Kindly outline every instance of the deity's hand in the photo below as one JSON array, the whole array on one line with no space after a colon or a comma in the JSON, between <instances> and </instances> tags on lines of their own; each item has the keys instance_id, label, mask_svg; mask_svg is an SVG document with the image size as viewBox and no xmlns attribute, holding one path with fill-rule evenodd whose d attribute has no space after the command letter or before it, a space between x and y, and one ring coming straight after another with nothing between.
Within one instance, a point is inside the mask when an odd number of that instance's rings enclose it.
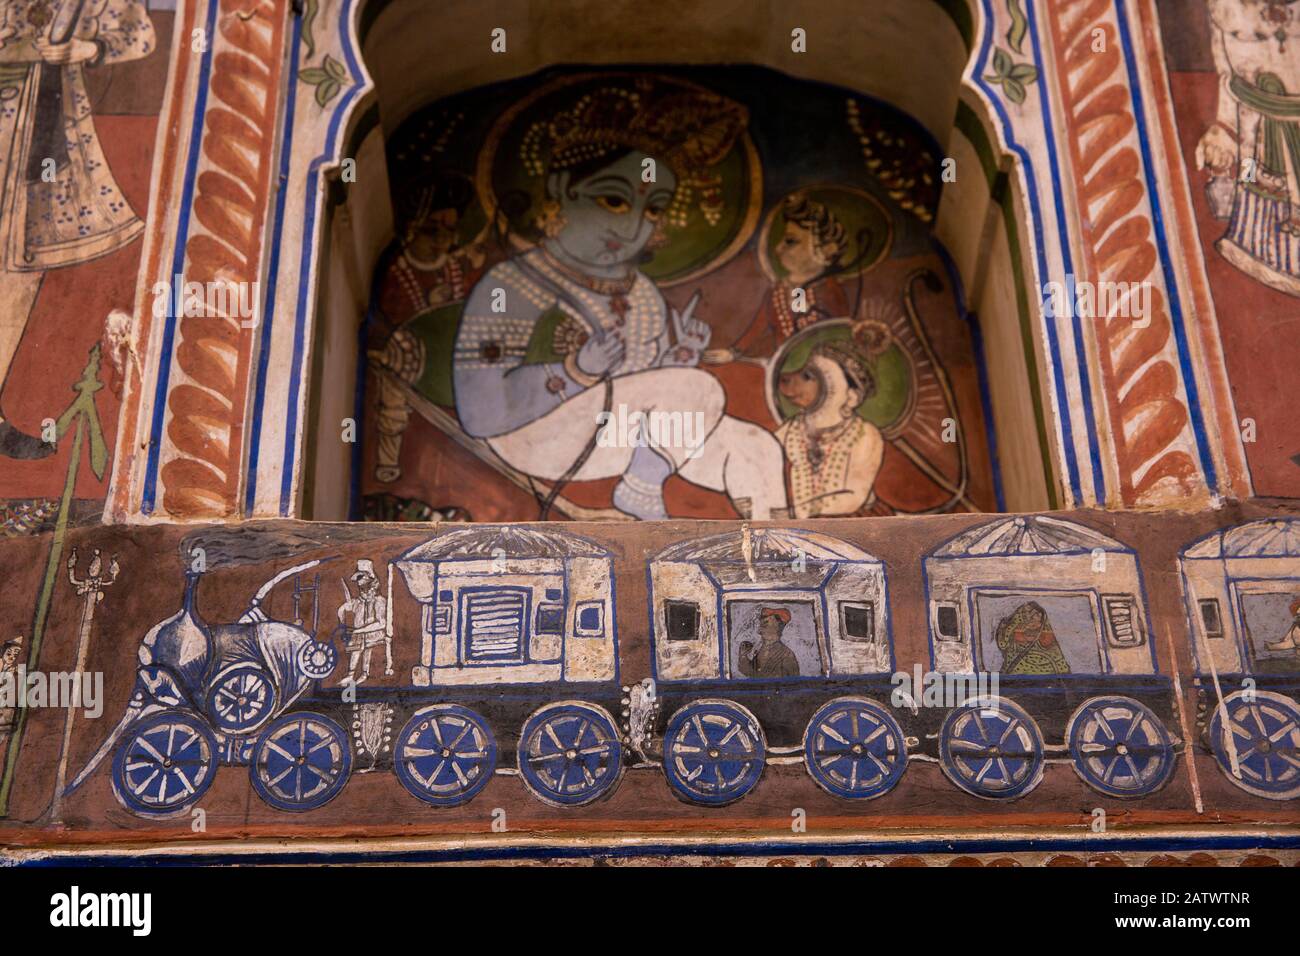
<instances>
[{"instance_id":1,"label":"deity's hand","mask_svg":"<svg viewBox=\"0 0 1300 956\"><path fill-rule=\"evenodd\" d=\"M1237 160L1238 145L1235 137L1222 123L1215 123L1205 133L1198 144L1195 153L1197 169L1208 169L1213 176L1230 176Z\"/></svg>"},{"instance_id":2,"label":"deity's hand","mask_svg":"<svg viewBox=\"0 0 1300 956\"><path fill-rule=\"evenodd\" d=\"M74 38L64 43L52 44L43 37L35 40L34 45L44 62L57 65L68 65L93 60L100 54L98 45L90 41Z\"/></svg>"},{"instance_id":3,"label":"deity's hand","mask_svg":"<svg viewBox=\"0 0 1300 956\"><path fill-rule=\"evenodd\" d=\"M626 352L626 344L622 337L615 333L609 333L602 338L590 337L578 352L576 359L577 366L583 373L598 378L607 374L618 367L623 362Z\"/></svg>"},{"instance_id":4,"label":"deity's hand","mask_svg":"<svg viewBox=\"0 0 1300 956\"><path fill-rule=\"evenodd\" d=\"M661 365L690 366L697 365L711 338L712 330L707 323L693 318L693 313L700 299L700 294L696 293L683 310L670 309L670 315L677 342L676 346L666 353L661 360Z\"/></svg>"}]
</instances>

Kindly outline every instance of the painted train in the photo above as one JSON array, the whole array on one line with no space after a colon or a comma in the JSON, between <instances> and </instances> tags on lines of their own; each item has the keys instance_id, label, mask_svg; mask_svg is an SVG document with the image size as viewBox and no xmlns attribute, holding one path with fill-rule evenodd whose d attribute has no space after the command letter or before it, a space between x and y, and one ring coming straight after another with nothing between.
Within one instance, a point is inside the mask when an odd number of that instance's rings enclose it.
<instances>
[{"instance_id":1,"label":"painted train","mask_svg":"<svg viewBox=\"0 0 1300 956\"><path fill-rule=\"evenodd\" d=\"M340 621L353 619L327 636L302 622L299 602L310 595L315 618L319 583L301 584L317 560L286 569L265 584L235 624L208 625L197 610L198 577L190 576L182 609L150 630L141 643L135 686L125 714L69 787L71 793L106 763L116 798L132 813L151 818L184 813L204 795L220 765L246 766L257 796L280 811L312 811L341 793L351 774L390 769L408 793L432 806L455 806L473 799L496 773L516 774L534 797L554 806L579 807L611 795L627 770L662 772L676 797L701 806L724 806L750 794L770 764L801 764L818 787L846 801L877 798L897 786L913 760L937 761L951 784L973 797L1007 801L1037 786L1048 763L1069 763L1088 787L1113 798L1142 798L1168 783L1185 741L1174 682L1153 645L1140 564L1132 549L1081 524L1046 516L1003 517L967 530L923 556L929 659L900 661L895 654L886 566L856 546L821 532L749 527L672 544L645 561L649 673L633 674L620 658L619 630L638 626L617 613L614 558L604 546L567 531L514 526L466 526L442 533L391 561L384 590L371 562L360 560ZM1231 782L1271 800L1300 797L1300 519L1258 521L1216 533L1187 547L1180 561L1196 670L1200 739ZM419 607L419 662L400 687L369 680L371 656L382 652L391 675L395 571ZM293 578L294 621L273 621L262 608L272 589Z\"/></svg>"}]
</instances>

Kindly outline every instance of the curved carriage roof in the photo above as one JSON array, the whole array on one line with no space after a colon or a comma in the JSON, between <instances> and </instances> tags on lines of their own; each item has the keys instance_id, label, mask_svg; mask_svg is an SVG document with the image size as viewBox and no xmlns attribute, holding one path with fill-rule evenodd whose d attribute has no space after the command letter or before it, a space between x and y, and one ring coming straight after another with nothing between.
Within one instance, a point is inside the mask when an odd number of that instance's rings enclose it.
<instances>
[{"instance_id":1,"label":"curved carriage roof","mask_svg":"<svg viewBox=\"0 0 1300 956\"><path fill-rule=\"evenodd\" d=\"M429 562L449 559L490 558L500 551L513 558L609 557L609 552L605 548L587 539L565 532L530 528L511 525L488 525L451 530L414 547L396 559L400 562Z\"/></svg>"},{"instance_id":2,"label":"curved carriage roof","mask_svg":"<svg viewBox=\"0 0 1300 956\"><path fill-rule=\"evenodd\" d=\"M1263 519L1216 531L1188 546L1183 553L1183 558L1280 557L1300 557L1300 519Z\"/></svg>"},{"instance_id":3,"label":"curved carriage roof","mask_svg":"<svg viewBox=\"0 0 1300 956\"><path fill-rule=\"evenodd\" d=\"M1130 552L1129 548L1118 541L1082 525L1060 519L1037 515L1025 515L999 520L972 528L948 541L932 553L933 557L1013 556L1055 555L1089 553L1095 550Z\"/></svg>"},{"instance_id":4,"label":"curved carriage roof","mask_svg":"<svg viewBox=\"0 0 1300 956\"><path fill-rule=\"evenodd\" d=\"M880 563L878 559L845 541L822 533L790 529L752 529L750 533L751 561L777 560L785 562L802 553L807 561L847 561ZM699 562L745 562L745 534L740 530L681 542L664 549L655 556L654 561Z\"/></svg>"}]
</instances>

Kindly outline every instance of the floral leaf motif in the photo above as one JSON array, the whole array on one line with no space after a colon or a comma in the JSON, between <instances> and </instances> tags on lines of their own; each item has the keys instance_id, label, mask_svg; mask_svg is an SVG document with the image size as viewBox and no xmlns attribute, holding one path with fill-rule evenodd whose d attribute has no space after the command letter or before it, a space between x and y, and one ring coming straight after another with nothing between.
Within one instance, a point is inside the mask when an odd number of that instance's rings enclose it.
<instances>
[{"instance_id":1,"label":"floral leaf motif","mask_svg":"<svg viewBox=\"0 0 1300 956\"><path fill-rule=\"evenodd\" d=\"M319 0L306 0L301 18L302 24L302 37L307 50L307 60L315 55L315 47L313 33L314 20L318 12Z\"/></svg>"},{"instance_id":2,"label":"floral leaf motif","mask_svg":"<svg viewBox=\"0 0 1300 956\"><path fill-rule=\"evenodd\" d=\"M319 106L324 107L338 94L350 77L345 66L326 53L321 67L308 67L299 71L300 80L315 87L314 97Z\"/></svg>"},{"instance_id":3,"label":"floral leaf motif","mask_svg":"<svg viewBox=\"0 0 1300 956\"><path fill-rule=\"evenodd\" d=\"M1012 21L1011 25L1006 35L1009 46L1017 53L1023 52L1022 47L1027 31L1028 23L1020 0L1007 0L1007 9Z\"/></svg>"}]
</instances>

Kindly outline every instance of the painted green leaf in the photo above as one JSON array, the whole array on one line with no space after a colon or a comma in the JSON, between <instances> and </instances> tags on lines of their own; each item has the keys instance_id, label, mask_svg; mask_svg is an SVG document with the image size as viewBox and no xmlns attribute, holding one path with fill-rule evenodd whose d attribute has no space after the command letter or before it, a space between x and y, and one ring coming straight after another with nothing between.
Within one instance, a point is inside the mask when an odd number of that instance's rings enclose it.
<instances>
[{"instance_id":1,"label":"painted green leaf","mask_svg":"<svg viewBox=\"0 0 1300 956\"><path fill-rule=\"evenodd\" d=\"M327 54L323 60L323 64L327 72L337 80L342 81L348 79L348 72L342 63Z\"/></svg>"},{"instance_id":2,"label":"painted green leaf","mask_svg":"<svg viewBox=\"0 0 1300 956\"><path fill-rule=\"evenodd\" d=\"M1027 30L1027 20L1020 0L1007 0L1007 9L1012 21L1011 25L1006 35L1007 42L1015 52L1022 52L1022 46Z\"/></svg>"},{"instance_id":3,"label":"painted green leaf","mask_svg":"<svg viewBox=\"0 0 1300 956\"><path fill-rule=\"evenodd\" d=\"M301 70L299 74L300 79L305 82L312 85L316 85L328 78L328 74L322 69L317 67L312 67Z\"/></svg>"},{"instance_id":4,"label":"painted green leaf","mask_svg":"<svg viewBox=\"0 0 1300 956\"><path fill-rule=\"evenodd\" d=\"M303 41L307 49L307 58L310 59L315 53L313 30L314 20L318 12L319 0L306 0L302 17L302 33Z\"/></svg>"},{"instance_id":5,"label":"painted green leaf","mask_svg":"<svg viewBox=\"0 0 1300 956\"><path fill-rule=\"evenodd\" d=\"M999 48L994 50L993 61L993 65L995 73L1000 76L1004 76L1008 75L1012 67L1012 62L1008 54Z\"/></svg>"},{"instance_id":6,"label":"painted green leaf","mask_svg":"<svg viewBox=\"0 0 1300 956\"><path fill-rule=\"evenodd\" d=\"M1025 83L1031 83L1037 81L1038 73L1036 67L1028 63L1022 63L1014 66L1009 74L1012 79Z\"/></svg>"},{"instance_id":7,"label":"painted green leaf","mask_svg":"<svg viewBox=\"0 0 1300 956\"><path fill-rule=\"evenodd\" d=\"M323 107L327 105L338 93L340 89L340 83L331 77L324 80L317 85L315 96L316 102Z\"/></svg>"},{"instance_id":8,"label":"painted green leaf","mask_svg":"<svg viewBox=\"0 0 1300 956\"><path fill-rule=\"evenodd\" d=\"M1026 93L1025 88L1020 82L1013 79L1007 79L1004 84L1004 89L1010 101L1017 104L1022 104L1026 98Z\"/></svg>"}]
</instances>

